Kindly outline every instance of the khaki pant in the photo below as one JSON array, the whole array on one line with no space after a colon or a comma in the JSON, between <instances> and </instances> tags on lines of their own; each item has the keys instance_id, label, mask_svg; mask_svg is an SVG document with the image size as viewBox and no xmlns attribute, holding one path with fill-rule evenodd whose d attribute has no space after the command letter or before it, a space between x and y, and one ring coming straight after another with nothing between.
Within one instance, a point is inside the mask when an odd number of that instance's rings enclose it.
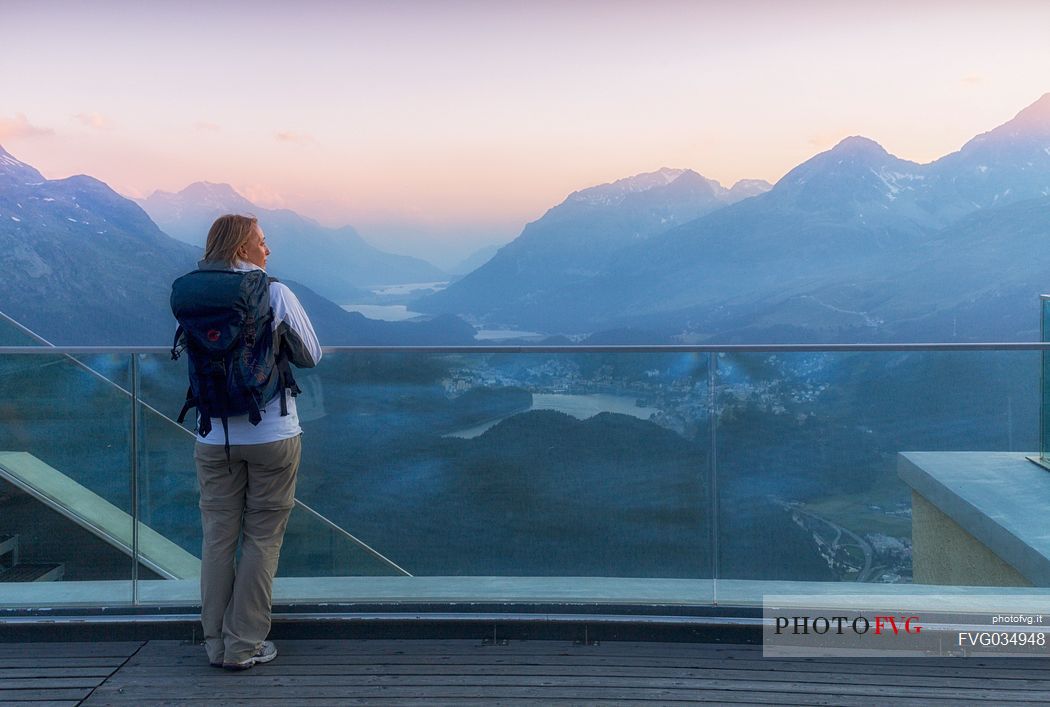
<instances>
[{"instance_id":1,"label":"khaki pant","mask_svg":"<svg viewBox=\"0 0 1050 707\"><path fill-rule=\"evenodd\" d=\"M195 444L195 459L199 485L203 535L201 575L202 620L206 648L210 662L241 662L251 657L270 631L272 587L287 521L294 503L295 486L301 451L300 436L270 443L247 445L231 445L229 464L222 445ZM234 560L239 541L241 546L240 561Z\"/></svg>"}]
</instances>

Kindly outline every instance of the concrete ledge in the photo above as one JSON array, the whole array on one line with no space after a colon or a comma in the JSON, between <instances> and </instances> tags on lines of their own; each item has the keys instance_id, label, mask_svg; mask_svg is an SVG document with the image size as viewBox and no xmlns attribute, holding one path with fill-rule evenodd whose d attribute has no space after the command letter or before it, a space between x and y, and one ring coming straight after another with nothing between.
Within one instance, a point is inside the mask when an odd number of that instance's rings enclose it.
<instances>
[{"instance_id":1,"label":"concrete ledge","mask_svg":"<svg viewBox=\"0 0 1050 707\"><path fill-rule=\"evenodd\" d=\"M989 452L904 452L898 456L898 474L922 500L913 511L916 581L946 584L1007 585L1028 584L1039 587L1050 587L1050 473L1026 459L1023 453Z\"/></svg>"},{"instance_id":2,"label":"concrete ledge","mask_svg":"<svg viewBox=\"0 0 1050 707\"><path fill-rule=\"evenodd\" d=\"M918 583L960 585L990 585L1011 587L1032 586L1031 582L984 544L914 490L912 496L912 518L913 580Z\"/></svg>"}]
</instances>

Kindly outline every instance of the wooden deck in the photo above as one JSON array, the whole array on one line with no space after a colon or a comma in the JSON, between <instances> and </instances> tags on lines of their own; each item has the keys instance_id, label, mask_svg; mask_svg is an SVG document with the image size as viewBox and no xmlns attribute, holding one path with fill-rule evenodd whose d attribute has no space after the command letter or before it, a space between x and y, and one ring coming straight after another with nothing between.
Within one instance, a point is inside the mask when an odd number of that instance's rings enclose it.
<instances>
[{"instance_id":1,"label":"wooden deck","mask_svg":"<svg viewBox=\"0 0 1050 707\"><path fill-rule=\"evenodd\" d=\"M279 642L278 660L237 674L208 666L202 646L176 641L0 644L0 705L198 705L211 704L298 705L411 704L422 705L505 704L668 704L696 702L746 704L928 705L973 703L1030 704L1050 702L1050 659L764 659L758 646L706 644L605 642L598 645L578 645L564 641L513 641L497 645L467 640L291 640Z\"/></svg>"}]
</instances>

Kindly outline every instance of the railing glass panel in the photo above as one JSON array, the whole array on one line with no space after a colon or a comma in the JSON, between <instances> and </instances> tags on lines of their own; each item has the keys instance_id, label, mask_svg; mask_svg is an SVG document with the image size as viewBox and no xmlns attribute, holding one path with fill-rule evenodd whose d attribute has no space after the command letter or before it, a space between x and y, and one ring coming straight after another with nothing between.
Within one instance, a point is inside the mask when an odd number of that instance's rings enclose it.
<instances>
[{"instance_id":1,"label":"railing glass panel","mask_svg":"<svg viewBox=\"0 0 1050 707\"><path fill-rule=\"evenodd\" d=\"M298 374L304 393L299 402L304 428L304 462L299 481L299 497L416 576L620 577L711 578L707 355L690 354L445 354L340 352L327 355L319 368Z\"/></svg>"},{"instance_id":2,"label":"railing glass panel","mask_svg":"<svg viewBox=\"0 0 1050 707\"><path fill-rule=\"evenodd\" d=\"M116 354L91 355L78 360L62 354L0 355L0 538L0 605L30 606L92 603L105 596L106 605L128 603L132 600L132 531L130 437L131 403L117 387L128 383L129 356ZM106 370L113 383L94 371Z\"/></svg>"},{"instance_id":3,"label":"railing glass panel","mask_svg":"<svg viewBox=\"0 0 1050 707\"><path fill-rule=\"evenodd\" d=\"M719 355L717 382L721 549L720 578L727 580L781 580L827 582L910 583L913 579L912 546L912 490L898 474L899 451L1024 451L1036 446L1039 351L867 351L863 352L734 353ZM976 571L956 583L975 585L993 583ZM726 581L718 596L732 603L735 583Z\"/></svg>"},{"instance_id":4,"label":"railing glass panel","mask_svg":"<svg viewBox=\"0 0 1050 707\"><path fill-rule=\"evenodd\" d=\"M1041 386L1039 440L1039 458L1042 464L1050 468L1050 352L1044 351L1041 354ZM1041 338L1043 342L1050 342L1050 295L1041 295Z\"/></svg>"}]
</instances>

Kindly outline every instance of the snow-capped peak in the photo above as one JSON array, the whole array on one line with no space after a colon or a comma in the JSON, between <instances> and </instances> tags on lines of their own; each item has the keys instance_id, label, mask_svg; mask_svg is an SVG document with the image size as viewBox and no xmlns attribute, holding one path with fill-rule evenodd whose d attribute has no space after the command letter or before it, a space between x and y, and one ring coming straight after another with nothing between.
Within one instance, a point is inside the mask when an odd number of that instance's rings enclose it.
<instances>
[{"instance_id":1,"label":"snow-capped peak","mask_svg":"<svg viewBox=\"0 0 1050 707\"><path fill-rule=\"evenodd\" d=\"M0 146L0 174L6 174L20 182L29 183L37 183L45 181L43 176L33 167L17 159Z\"/></svg>"},{"instance_id":2,"label":"snow-capped peak","mask_svg":"<svg viewBox=\"0 0 1050 707\"><path fill-rule=\"evenodd\" d=\"M0 147L0 165L3 165L13 167L26 167L28 166L13 157Z\"/></svg>"},{"instance_id":3,"label":"snow-capped peak","mask_svg":"<svg viewBox=\"0 0 1050 707\"><path fill-rule=\"evenodd\" d=\"M647 191L652 188L669 185L688 170L663 167L655 172L645 173L621 179L609 184L601 185L593 188L609 191L616 191L624 193Z\"/></svg>"},{"instance_id":4,"label":"snow-capped peak","mask_svg":"<svg viewBox=\"0 0 1050 707\"><path fill-rule=\"evenodd\" d=\"M608 183L581 190L570 195L569 200L573 201L605 205L619 203L629 194L644 192L656 188L668 186L685 175L692 176L707 182L717 191L722 187L712 180L707 180L692 170L671 168L664 167L656 171L636 175Z\"/></svg>"}]
</instances>

